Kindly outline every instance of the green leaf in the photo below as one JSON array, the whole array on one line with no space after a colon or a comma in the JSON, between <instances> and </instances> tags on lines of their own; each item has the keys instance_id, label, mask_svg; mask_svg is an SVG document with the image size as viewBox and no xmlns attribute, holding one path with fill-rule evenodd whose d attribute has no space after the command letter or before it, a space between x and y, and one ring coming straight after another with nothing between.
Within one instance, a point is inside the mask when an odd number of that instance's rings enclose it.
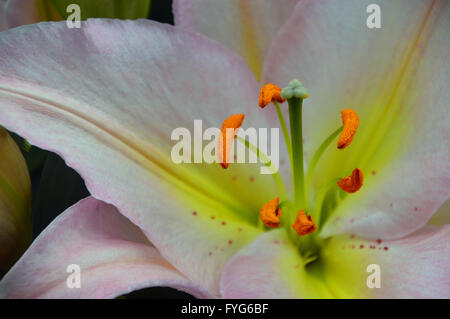
<instances>
[{"instance_id":1,"label":"green leaf","mask_svg":"<svg viewBox=\"0 0 450 319\"><path fill-rule=\"evenodd\" d=\"M150 8L151 0L49 0L64 19L66 19L72 13L67 13L66 8L71 4L79 4L81 11L81 19L85 20L89 18L107 18L130 19L147 18Z\"/></svg>"}]
</instances>

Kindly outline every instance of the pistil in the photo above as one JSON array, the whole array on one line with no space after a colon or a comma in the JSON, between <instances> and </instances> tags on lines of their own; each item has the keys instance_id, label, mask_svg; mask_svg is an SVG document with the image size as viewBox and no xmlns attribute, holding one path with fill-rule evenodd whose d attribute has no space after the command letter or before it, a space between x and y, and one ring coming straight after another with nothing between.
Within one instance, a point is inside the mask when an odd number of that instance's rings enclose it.
<instances>
[{"instance_id":1,"label":"pistil","mask_svg":"<svg viewBox=\"0 0 450 319\"><path fill-rule=\"evenodd\" d=\"M303 99L308 97L308 93L299 80L292 80L287 87L283 88L280 96L288 101L291 136L292 154L293 180L294 190L294 200L296 207L300 208L305 205L304 173L303 160L303 145L302 122L302 107Z\"/></svg>"}]
</instances>

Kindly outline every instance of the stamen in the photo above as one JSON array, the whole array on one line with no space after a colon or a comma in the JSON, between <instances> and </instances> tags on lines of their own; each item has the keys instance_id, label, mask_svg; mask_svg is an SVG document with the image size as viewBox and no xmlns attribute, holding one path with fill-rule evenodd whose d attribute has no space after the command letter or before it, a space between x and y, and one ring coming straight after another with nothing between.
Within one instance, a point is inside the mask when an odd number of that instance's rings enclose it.
<instances>
[{"instance_id":1,"label":"stamen","mask_svg":"<svg viewBox=\"0 0 450 319\"><path fill-rule=\"evenodd\" d=\"M363 173L359 168L355 168L352 173L351 176L343 178L339 181L338 180L337 184L340 188L346 192L350 193L354 193L356 192L362 187L363 183Z\"/></svg>"},{"instance_id":2,"label":"stamen","mask_svg":"<svg viewBox=\"0 0 450 319\"><path fill-rule=\"evenodd\" d=\"M245 114L236 114L230 116L223 122L220 135L218 141L218 157L220 165L225 169L229 167L229 157L233 141L237 134L238 130L241 126L245 117Z\"/></svg>"},{"instance_id":3,"label":"stamen","mask_svg":"<svg viewBox=\"0 0 450 319\"><path fill-rule=\"evenodd\" d=\"M275 228L279 227L280 223L280 219L278 218L282 216L282 208L278 207L279 201L279 197L273 199L264 205L263 206L259 213L260 214L260 218L262 222L265 226Z\"/></svg>"},{"instance_id":4,"label":"stamen","mask_svg":"<svg viewBox=\"0 0 450 319\"><path fill-rule=\"evenodd\" d=\"M266 166L270 168L271 168L272 164L270 158L263 152L259 150L259 148L247 140L239 136L236 136L237 141L242 143L243 144L251 151L255 154L256 154L259 160ZM286 198L286 193L284 185L281 177L278 171L271 173L273 177L282 198Z\"/></svg>"},{"instance_id":5,"label":"stamen","mask_svg":"<svg viewBox=\"0 0 450 319\"><path fill-rule=\"evenodd\" d=\"M271 83L267 83L269 84L264 85L260 92L259 97L259 108L263 108L272 102L275 101L282 103L286 101L281 97L281 88Z\"/></svg>"},{"instance_id":6,"label":"stamen","mask_svg":"<svg viewBox=\"0 0 450 319\"><path fill-rule=\"evenodd\" d=\"M356 133L357 129L359 125L359 119L357 114L354 110L350 109L346 109L341 111L342 119L344 128L338 141L337 147L340 149L344 149L345 147L349 146L353 139Z\"/></svg>"},{"instance_id":7,"label":"stamen","mask_svg":"<svg viewBox=\"0 0 450 319\"><path fill-rule=\"evenodd\" d=\"M296 231L299 236L304 236L309 234L313 232L317 229L317 227L313 220L311 215L307 216L304 210L299 210L295 221L293 225L292 223L292 228Z\"/></svg>"}]
</instances>

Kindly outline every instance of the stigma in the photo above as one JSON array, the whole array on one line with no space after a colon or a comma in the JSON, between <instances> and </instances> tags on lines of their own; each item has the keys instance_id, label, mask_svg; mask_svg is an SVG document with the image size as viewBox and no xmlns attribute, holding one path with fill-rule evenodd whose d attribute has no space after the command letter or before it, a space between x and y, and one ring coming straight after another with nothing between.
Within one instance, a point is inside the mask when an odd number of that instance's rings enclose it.
<instances>
[{"instance_id":1,"label":"stigma","mask_svg":"<svg viewBox=\"0 0 450 319\"><path fill-rule=\"evenodd\" d=\"M297 79L293 79L295 80L290 81L287 87L283 88L281 92L281 97L285 99L297 98L304 99L308 98L309 94L305 87L303 86L302 82Z\"/></svg>"}]
</instances>

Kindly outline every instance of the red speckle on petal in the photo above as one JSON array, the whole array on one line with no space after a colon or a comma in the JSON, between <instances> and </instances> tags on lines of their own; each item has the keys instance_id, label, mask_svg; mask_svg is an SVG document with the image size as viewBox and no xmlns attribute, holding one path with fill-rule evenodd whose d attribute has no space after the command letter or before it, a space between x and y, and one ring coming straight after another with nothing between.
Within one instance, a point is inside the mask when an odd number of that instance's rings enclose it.
<instances>
[{"instance_id":1,"label":"red speckle on petal","mask_svg":"<svg viewBox=\"0 0 450 319\"><path fill-rule=\"evenodd\" d=\"M352 245L351 248L354 249L355 247L355 245Z\"/></svg>"},{"instance_id":2,"label":"red speckle on petal","mask_svg":"<svg viewBox=\"0 0 450 319\"><path fill-rule=\"evenodd\" d=\"M193 216L197 216L197 212L195 210L192 214Z\"/></svg>"},{"instance_id":3,"label":"red speckle on petal","mask_svg":"<svg viewBox=\"0 0 450 319\"><path fill-rule=\"evenodd\" d=\"M390 203L389 206L392 207L393 207L393 203Z\"/></svg>"},{"instance_id":4,"label":"red speckle on petal","mask_svg":"<svg viewBox=\"0 0 450 319\"><path fill-rule=\"evenodd\" d=\"M250 182L254 182L255 178L252 176L249 177Z\"/></svg>"},{"instance_id":5,"label":"red speckle on petal","mask_svg":"<svg viewBox=\"0 0 450 319\"><path fill-rule=\"evenodd\" d=\"M380 239L378 239L376 240L377 244L381 244L382 242L382 240Z\"/></svg>"},{"instance_id":6,"label":"red speckle on petal","mask_svg":"<svg viewBox=\"0 0 450 319\"><path fill-rule=\"evenodd\" d=\"M209 217L213 220L215 219L215 216L213 216Z\"/></svg>"},{"instance_id":7,"label":"red speckle on petal","mask_svg":"<svg viewBox=\"0 0 450 319\"><path fill-rule=\"evenodd\" d=\"M244 230L242 228L238 228L238 232L242 232Z\"/></svg>"},{"instance_id":8,"label":"red speckle on petal","mask_svg":"<svg viewBox=\"0 0 450 319\"><path fill-rule=\"evenodd\" d=\"M209 251L208 256L212 256L212 252L210 252Z\"/></svg>"},{"instance_id":9,"label":"red speckle on petal","mask_svg":"<svg viewBox=\"0 0 450 319\"><path fill-rule=\"evenodd\" d=\"M364 245L360 245L359 248L362 249L364 248Z\"/></svg>"},{"instance_id":10,"label":"red speckle on petal","mask_svg":"<svg viewBox=\"0 0 450 319\"><path fill-rule=\"evenodd\" d=\"M418 207L414 207L414 211L418 211Z\"/></svg>"},{"instance_id":11,"label":"red speckle on petal","mask_svg":"<svg viewBox=\"0 0 450 319\"><path fill-rule=\"evenodd\" d=\"M278 245L279 243L279 241L278 240L274 240L273 243Z\"/></svg>"},{"instance_id":12,"label":"red speckle on petal","mask_svg":"<svg viewBox=\"0 0 450 319\"><path fill-rule=\"evenodd\" d=\"M222 220L221 225L225 226L227 224L225 223L227 222L223 221Z\"/></svg>"},{"instance_id":13,"label":"red speckle on petal","mask_svg":"<svg viewBox=\"0 0 450 319\"><path fill-rule=\"evenodd\" d=\"M386 251L389 249L386 245L384 248L385 252Z\"/></svg>"},{"instance_id":14,"label":"red speckle on petal","mask_svg":"<svg viewBox=\"0 0 450 319\"><path fill-rule=\"evenodd\" d=\"M295 268L299 268L300 266L298 263L295 267Z\"/></svg>"},{"instance_id":15,"label":"red speckle on petal","mask_svg":"<svg viewBox=\"0 0 450 319\"><path fill-rule=\"evenodd\" d=\"M230 245L234 242L231 240L229 240L228 243Z\"/></svg>"},{"instance_id":16,"label":"red speckle on petal","mask_svg":"<svg viewBox=\"0 0 450 319\"><path fill-rule=\"evenodd\" d=\"M370 245L370 249L375 249L376 248L375 245Z\"/></svg>"},{"instance_id":17,"label":"red speckle on petal","mask_svg":"<svg viewBox=\"0 0 450 319\"><path fill-rule=\"evenodd\" d=\"M350 238L354 238L355 236L356 235L352 234L351 233Z\"/></svg>"},{"instance_id":18,"label":"red speckle on petal","mask_svg":"<svg viewBox=\"0 0 450 319\"><path fill-rule=\"evenodd\" d=\"M370 173L372 173L372 175L376 175L376 171L374 170Z\"/></svg>"},{"instance_id":19,"label":"red speckle on petal","mask_svg":"<svg viewBox=\"0 0 450 319\"><path fill-rule=\"evenodd\" d=\"M235 181L237 180L237 177L236 176L232 176L232 180Z\"/></svg>"}]
</instances>

